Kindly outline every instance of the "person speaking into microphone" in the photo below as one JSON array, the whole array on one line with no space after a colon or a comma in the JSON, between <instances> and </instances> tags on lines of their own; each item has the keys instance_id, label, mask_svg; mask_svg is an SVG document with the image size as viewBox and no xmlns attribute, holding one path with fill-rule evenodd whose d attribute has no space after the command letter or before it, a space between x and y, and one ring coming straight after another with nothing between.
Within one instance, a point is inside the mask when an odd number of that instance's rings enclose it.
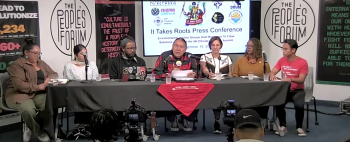
<instances>
[{"instance_id":1,"label":"person speaking into microphone","mask_svg":"<svg viewBox=\"0 0 350 142\"><path fill-rule=\"evenodd\" d=\"M222 50L223 43L219 36L213 36L209 41L209 48L212 52L201 56L201 58L200 62L203 72L204 76L208 77L209 78L213 78L215 77L215 73L218 73L227 74L231 76L232 65L232 61L230 57L226 55L221 55L220 52L221 48ZM220 109L213 109L215 120L213 133L216 134L220 134L221 132L220 124L219 122L221 111Z\"/></svg>"},{"instance_id":2,"label":"person speaking into microphone","mask_svg":"<svg viewBox=\"0 0 350 142\"><path fill-rule=\"evenodd\" d=\"M192 70L187 76L191 78L195 78L196 77L197 67L197 63L195 59L190 57L191 53L186 52L187 48L187 42L182 38L178 38L173 42L172 49L173 50L163 52L158 59L152 72L154 74L155 74L157 79L165 78L166 76L166 72L170 74L172 70ZM176 116L179 112L166 112L166 114L162 114L162 115L166 115L169 122L171 122L171 130L174 131L179 131L179 124L183 125L183 130L186 131L192 131L192 127L190 127L188 122L192 122L195 120L195 116L197 116L198 110L195 110L191 115L187 117L183 115L178 119ZM157 116L159 116L159 114L157 111Z\"/></svg>"},{"instance_id":3,"label":"person speaking into microphone","mask_svg":"<svg viewBox=\"0 0 350 142\"><path fill-rule=\"evenodd\" d=\"M96 79L99 74L98 69L95 62L93 61L88 60L88 55L87 50L85 46L81 44L77 44L79 45L74 46L73 50L74 56L74 60L71 62L67 63L64 67L64 71L63 75L65 79L74 80L84 80L86 79L85 72L85 67L88 66L87 70L88 68L87 74L88 80L96 80Z\"/></svg>"},{"instance_id":4,"label":"person speaking into microphone","mask_svg":"<svg viewBox=\"0 0 350 142\"><path fill-rule=\"evenodd\" d=\"M249 72L253 72L255 76L259 76L262 77L265 70L265 73L269 73L271 72L270 67L270 65L266 62L265 61L262 54L262 45L259 39L255 38L251 38L248 42L246 46L246 51L243 57L241 57L236 61L234 66L233 68L233 72L232 76L234 77L247 76ZM254 108L251 109L255 109L256 113L257 111L262 119L267 119L267 115L269 107L258 107ZM260 96L263 97L265 96Z\"/></svg>"}]
</instances>

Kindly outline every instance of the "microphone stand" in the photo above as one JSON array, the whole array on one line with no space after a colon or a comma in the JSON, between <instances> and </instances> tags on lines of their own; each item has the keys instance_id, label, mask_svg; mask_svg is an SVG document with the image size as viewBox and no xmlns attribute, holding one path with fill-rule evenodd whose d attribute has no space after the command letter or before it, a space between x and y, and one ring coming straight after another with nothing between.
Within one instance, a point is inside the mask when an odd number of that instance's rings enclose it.
<instances>
[{"instance_id":1,"label":"microphone stand","mask_svg":"<svg viewBox=\"0 0 350 142\"><path fill-rule=\"evenodd\" d=\"M266 72L266 61L264 61L264 75Z\"/></svg>"},{"instance_id":2,"label":"microphone stand","mask_svg":"<svg viewBox=\"0 0 350 142\"><path fill-rule=\"evenodd\" d=\"M196 80L197 81L201 81L204 79L200 78L199 79L200 73L200 58L195 58L196 61L197 59L197 71L196 75L197 73Z\"/></svg>"},{"instance_id":3,"label":"microphone stand","mask_svg":"<svg viewBox=\"0 0 350 142\"><path fill-rule=\"evenodd\" d=\"M91 83L93 82L90 80L88 80L88 68L89 66L86 60L86 57L85 59L85 80L80 82L83 83L88 83L86 84Z\"/></svg>"}]
</instances>

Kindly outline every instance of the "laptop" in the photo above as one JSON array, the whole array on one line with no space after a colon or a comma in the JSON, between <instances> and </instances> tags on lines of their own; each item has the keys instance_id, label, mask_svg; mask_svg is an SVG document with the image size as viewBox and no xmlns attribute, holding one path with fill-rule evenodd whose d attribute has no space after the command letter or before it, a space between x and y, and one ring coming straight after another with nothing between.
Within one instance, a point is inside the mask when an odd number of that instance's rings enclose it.
<instances>
[{"instance_id":1,"label":"laptop","mask_svg":"<svg viewBox=\"0 0 350 142\"><path fill-rule=\"evenodd\" d=\"M144 81L146 79L147 71L145 66L133 66L129 67L124 67L123 70L123 75L122 80L125 81Z\"/></svg>"}]
</instances>

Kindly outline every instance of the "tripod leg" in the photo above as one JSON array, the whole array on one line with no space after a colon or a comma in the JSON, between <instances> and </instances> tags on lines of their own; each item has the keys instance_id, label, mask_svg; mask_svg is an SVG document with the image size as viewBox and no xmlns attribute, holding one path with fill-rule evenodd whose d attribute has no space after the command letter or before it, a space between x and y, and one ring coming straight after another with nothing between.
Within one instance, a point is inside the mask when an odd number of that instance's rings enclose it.
<instances>
[{"instance_id":1,"label":"tripod leg","mask_svg":"<svg viewBox=\"0 0 350 142\"><path fill-rule=\"evenodd\" d=\"M156 132L157 123L156 118L156 112L151 112L151 129L153 138L156 142L158 140L160 135L157 135Z\"/></svg>"},{"instance_id":2,"label":"tripod leg","mask_svg":"<svg viewBox=\"0 0 350 142\"><path fill-rule=\"evenodd\" d=\"M140 125L140 129L141 135L143 141L147 141L148 137L148 136L144 134L144 127L143 129L144 124L141 123Z\"/></svg>"}]
</instances>

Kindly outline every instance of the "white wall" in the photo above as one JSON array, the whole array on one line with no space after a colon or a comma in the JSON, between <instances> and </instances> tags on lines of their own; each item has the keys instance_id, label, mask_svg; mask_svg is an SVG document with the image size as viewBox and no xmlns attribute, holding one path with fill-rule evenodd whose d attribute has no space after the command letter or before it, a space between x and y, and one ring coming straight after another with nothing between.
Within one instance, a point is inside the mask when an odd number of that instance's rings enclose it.
<instances>
[{"instance_id":1,"label":"white wall","mask_svg":"<svg viewBox=\"0 0 350 142\"><path fill-rule=\"evenodd\" d=\"M310 67L314 67L314 81L316 77L316 70L317 44L318 26L319 0L305 0L306 2L302 0L297 0L294 8L305 8L307 11L306 15L306 19L299 19L302 20L306 20L305 25L293 25L293 23L285 24L283 26L296 27L300 26L302 29L306 26L306 36L301 38L297 40L299 44L303 44L297 51L297 55L307 60ZM283 44L279 42L280 37L281 39L285 39L278 34L274 37L272 33L274 30L273 26L278 26L273 23L277 22L281 17L277 16L275 19L272 13L274 7L276 11L281 10L286 7L286 4L282 5L282 3L290 3L294 5L293 0L262 0L261 19L261 40L264 49L269 56L268 60L270 64L275 65L278 59L282 57L282 53L281 49L274 44L275 43L280 46ZM314 95L317 99L322 100L340 101L345 99L349 97L348 93L347 93L350 87L346 86L326 85L315 84L314 89ZM293 8L292 12L297 12ZM301 10L297 13L301 14ZM279 26L282 26L281 22ZM266 33L265 30L265 25L266 27ZM314 30L312 34L312 29ZM266 13L267 15L265 19Z\"/></svg>"}]
</instances>

